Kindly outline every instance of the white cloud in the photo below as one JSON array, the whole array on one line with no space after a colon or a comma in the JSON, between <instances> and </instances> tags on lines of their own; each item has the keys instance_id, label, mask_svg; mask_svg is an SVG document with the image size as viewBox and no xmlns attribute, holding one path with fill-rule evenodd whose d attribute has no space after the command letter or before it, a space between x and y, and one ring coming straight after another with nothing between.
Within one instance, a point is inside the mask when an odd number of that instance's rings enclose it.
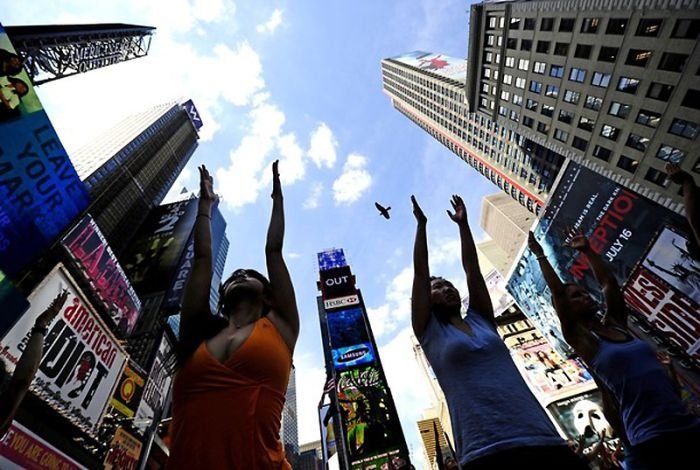
<instances>
[{"instance_id":1,"label":"white cloud","mask_svg":"<svg viewBox=\"0 0 700 470\"><path fill-rule=\"evenodd\" d=\"M258 33L266 33L270 34L274 33L277 28L282 24L283 20L283 11L277 7L272 13L269 19L265 23L258 25L256 29Z\"/></svg>"},{"instance_id":2,"label":"white cloud","mask_svg":"<svg viewBox=\"0 0 700 470\"><path fill-rule=\"evenodd\" d=\"M304 443L320 439L318 415L318 405L325 382L325 368L319 365L319 359L309 354L301 354L294 358L297 393L297 410L299 442Z\"/></svg>"},{"instance_id":3,"label":"white cloud","mask_svg":"<svg viewBox=\"0 0 700 470\"><path fill-rule=\"evenodd\" d=\"M285 255L290 259L298 259L302 256L298 253L294 252L290 252Z\"/></svg>"},{"instance_id":4,"label":"white cloud","mask_svg":"<svg viewBox=\"0 0 700 470\"><path fill-rule=\"evenodd\" d=\"M188 194L193 193L198 194L199 190L199 183L193 177L193 172L190 167L185 167L175 181L170 190L163 200L162 204L165 204L183 199L184 194L183 191Z\"/></svg>"},{"instance_id":5,"label":"white cloud","mask_svg":"<svg viewBox=\"0 0 700 470\"><path fill-rule=\"evenodd\" d=\"M320 200L323 190L323 183L319 182L315 182L311 187L311 191L307 199L304 201L303 206L304 209L315 209L319 207Z\"/></svg>"},{"instance_id":6,"label":"white cloud","mask_svg":"<svg viewBox=\"0 0 700 470\"><path fill-rule=\"evenodd\" d=\"M333 182L333 195L336 205L350 204L360 199L363 194L371 185L372 181L372 177L369 172L365 169L367 162L367 158L356 153L349 154L346 162L343 167L343 173Z\"/></svg>"},{"instance_id":7,"label":"white cloud","mask_svg":"<svg viewBox=\"0 0 700 470\"><path fill-rule=\"evenodd\" d=\"M336 150L338 143L332 131L325 122L321 122L315 130L310 134L310 146L308 151L308 155L318 168L324 166L331 169L334 165L336 160Z\"/></svg>"},{"instance_id":8,"label":"white cloud","mask_svg":"<svg viewBox=\"0 0 700 470\"><path fill-rule=\"evenodd\" d=\"M413 267L406 267L396 275L386 287L385 292L385 303L376 308L368 308L368 316L375 336L379 338L409 324L411 310L410 309L410 302L413 277Z\"/></svg>"},{"instance_id":9,"label":"white cloud","mask_svg":"<svg viewBox=\"0 0 700 470\"><path fill-rule=\"evenodd\" d=\"M305 167L303 159L303 151L297 142L296 137L293 133L288 133L279 138L277 145L281 158L279 163L280 179L282 184L291 184L303 178L305 174ZM271 180L271 173L268 172L269 177Z\"/></svg>"}]
</instances>

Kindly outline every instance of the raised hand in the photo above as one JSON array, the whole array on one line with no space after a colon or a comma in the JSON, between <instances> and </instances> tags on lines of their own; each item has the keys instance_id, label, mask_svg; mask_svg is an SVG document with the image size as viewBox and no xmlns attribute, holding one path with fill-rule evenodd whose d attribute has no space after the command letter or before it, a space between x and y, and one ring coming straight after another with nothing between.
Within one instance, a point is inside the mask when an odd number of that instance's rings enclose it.
<instances>
[{"instance_id":1,"label":"raised hand","mask_svg":"<svg viewBox=\"0 0 700 470\"><path fill-rule=\"evenodd\" d=\"M570 248L585 252L589 250L590 246L587 238L581 230L571 230L569 237L569 241L564 245Z\"/></svg>"},{"instance_id":2,"label":"raised hand","mask_svg":"<svg viewBox=\"0 0 700 470\"><path fill-rule=\"evenodd\" d=\"M213 186L213 178L208 171L205 165L198 167L200 178L200 202L212 204L218 201L218 197L214 191Z\"/></svg>"},{"instance_id":3,"label":"raised hand","mask_svg":"<svg viewBox=\"0 0 700 470\"><path fill-rule=\"evenodd\" d=\"M280 180L278 168L279 160L275 160L272 165L273 181L273 187L271 197L277 196L282 197L282 193Z\"/></svg>"},{"instance_id":4,"label":"raised hand","mask_svg":"<svg viewBox=\"0 0 700 470\"><path fill-rule=\"evenodd\" d=\"M48 327L50 324L60 311L68 297L69 293L67 289L63 289L60 294L57 295L42 314L40 314L35 321L35 325L41 327Z\"/></svg>"},{"instance_id":5,"label":"raised hand","mask_svg":"<svg viewBox=\"0 0 700 470\"><path fill-rule=\"evenodd\" d=\"M680 168L678 164L668 162L670 163L666 163L665 168L664 168L669 178L674 182L680 184L684 182L687 178L693 178L689 174Z\"/></svg>"},{"instance_id":6,"label":"raised hand","mask_svg":"<svg viewBox=\"0 0 700 470\"><path fill-rule=\"evenodd\" d=\"M530 231L528 235L528 246L532 252L535 256L540 256L544 255L544 252L542 247L538 241L536 239L532 231Z\"/></svg>"},{"instance_id":7,"label":"raised hand","mask_svg":"<svg viewBox=\"0 0 700 470\"><path fill-rule=\"evenodd\" d=\"M448 210L447 211L448 216L457 224L467 224L467 217L466 208L464 203L461 197L457 195L453 195L451 201L452 206L454 211L454 214Z\"/></svg>"},{"instance_id":8,"label":"raised hand","mask_svg":"<svg viewBox=\"0 0 700 470\"><path fill-rule=\"evenodd\" d=\"M413 207L413 213L416 219L416 221L420 224L426 224L427 222L427 218L418 204L414 195L411 196L411 200Z\"/></svg>"}]
</instances>

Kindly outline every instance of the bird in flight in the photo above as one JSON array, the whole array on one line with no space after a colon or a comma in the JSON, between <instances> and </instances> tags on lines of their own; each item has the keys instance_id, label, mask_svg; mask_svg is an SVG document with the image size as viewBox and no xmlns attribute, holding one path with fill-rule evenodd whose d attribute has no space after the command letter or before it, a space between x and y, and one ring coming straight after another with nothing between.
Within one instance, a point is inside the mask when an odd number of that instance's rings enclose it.
<instances>
[{"instance_id":1,"label":"bird in flight","mask_svg":"<svg viewBox=\"0 0 700 470\"><path fill-rule=\"evenodd\" d=\"M382 216L387 219L390 219L389 211L392 207L386 207L386 208L379 204L380 203L375 202L375 206L379 211L381 216Z\"/></svg>"}]
</instances>

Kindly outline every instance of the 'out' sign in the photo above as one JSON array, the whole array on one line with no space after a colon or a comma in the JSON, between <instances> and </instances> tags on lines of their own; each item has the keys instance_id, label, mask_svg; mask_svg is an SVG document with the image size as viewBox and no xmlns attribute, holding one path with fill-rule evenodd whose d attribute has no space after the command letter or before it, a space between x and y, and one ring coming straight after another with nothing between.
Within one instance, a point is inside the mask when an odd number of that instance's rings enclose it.
<instances>
[{"instance_id":1,"label":"'out' sign","mask_svg":"<svg viewBox=\"0 0 700 470\"><path fill-rule=\"evenodd\" d=\"M332 308L343 306L351 305L359 303L359 299L356 291L354 279L349 266L345 266L320 271L322 296L324 304L333 306ZM341 298L342 302L338 302Z\"/></svg>"}]
</instances>

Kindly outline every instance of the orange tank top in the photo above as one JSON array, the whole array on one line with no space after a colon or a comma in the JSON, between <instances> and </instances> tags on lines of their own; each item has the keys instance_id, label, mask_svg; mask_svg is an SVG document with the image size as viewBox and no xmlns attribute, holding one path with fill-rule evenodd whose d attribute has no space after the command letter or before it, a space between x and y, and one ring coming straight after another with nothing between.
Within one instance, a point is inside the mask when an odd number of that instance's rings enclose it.
<instances>
[{"instance_id":1,"label":"orange tank top","mask_svg":"<svg viewBox=\"0 0 700 470\"><path fill-rule=\"evenodd\" d=\"M291 352L272 322L264 317L257 321L249 337L225 362L220 362L210 354L204 341L193 355L178 372L174 380L173 399L172 443L167 469L292 469L285 458L284 449L280 439L280 422L292 360Z\"/></svg>"}]
</instances>

